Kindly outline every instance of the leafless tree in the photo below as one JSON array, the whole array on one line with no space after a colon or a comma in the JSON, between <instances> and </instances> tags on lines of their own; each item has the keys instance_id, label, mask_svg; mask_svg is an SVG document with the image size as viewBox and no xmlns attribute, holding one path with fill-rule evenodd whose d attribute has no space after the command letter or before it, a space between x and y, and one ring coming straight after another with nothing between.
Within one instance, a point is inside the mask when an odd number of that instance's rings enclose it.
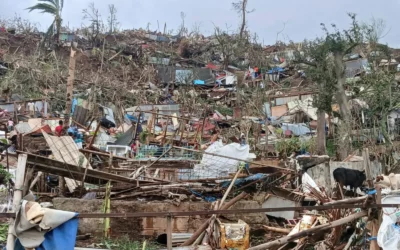
<instances>
[{"instance_id":1,"label":"leafless tree","mask_svg":"<svg viewBox=\"0 0 400 250\"><path fill-rule=\"evenodd\" d=\"M99 10L95 8L94 2L91 2L88 7L88 9L83 9L83 13L84 15L83 19L85 20L89 20L90 22L90 26L84 28L85 35L87 36L92 44L93 45L97 44L98 40L98 36L104 31L104 24L101 18L101 16Z\"/></svg>"},{"instance_id":2,"label":"leafless tree","mask_svg":"<svg viewBox=\"0 0 400 250\"><path fill-rule=\"evenodd\" d=\"M120 23L118 22L117 15L117 10L114 4L111 4L108 6L109 12L108 20L109 32L112 33L116 32L117 28L118 27Z\"/></svg>"},{"instance_id":3,"label":"leafless tree","mask_svg":"<svg viewBox=\"0 0 400 250\"><path fill-rule=\"evenodd\" d=\"M187 31L185 26L185 22L186 14L183 12L180 13L180 14L182 22L181 21L181 25L179 29L179 34L180 36L184 36Z\"/></svg>"}]
</instances>

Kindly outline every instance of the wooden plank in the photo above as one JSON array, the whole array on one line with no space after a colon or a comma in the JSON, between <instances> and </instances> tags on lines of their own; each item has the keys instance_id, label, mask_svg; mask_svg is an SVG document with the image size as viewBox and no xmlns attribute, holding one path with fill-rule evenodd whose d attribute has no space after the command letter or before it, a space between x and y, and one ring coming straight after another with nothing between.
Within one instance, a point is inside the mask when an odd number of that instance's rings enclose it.
<instances>
[{"instance_id":1,"label":"wooden plank","mask_svg":"<svg viewBox=\"0 0 400 250\"><path fill-rule=\"evenodd\" d=\"M57 175L69 178L80 180L84 177L85 173L85 168L80 167L75 165L62 162L48 158L32 154L28 154L28 164L34 165L36 170ZM114 182L118 182L132 184L134 184L138 181L136 180L114 174L107 173L91 169L86 169L86 175L85 182L93 184L105 183L109 180ZM137 180L141 183L154 183L153 181L149 181ZM24 153L23 151L18 153Z\"/></svg>"},{"instance_id":2,"label":"wooden plank","mask_svg":"<svg viewBox=\"0 0 400 250\"><path fill-rule=\"evenodd\" d=\"M168 250L172 250L172 218L171 216L167 216L167 248Z\"/></svg>"},{"instance_id":3,"label":"wooden plank","mask_svg":"<svg viewBox=\"0 0 400 250\"><path fill-rule=\"evenodd\" d=\"M13 201L13 205L11 209L11 212L16 212L18 207L20 204L23 194L23 188L24 178L27 160L27 155L25 154L21 154L18 158L18 163L15 180L15 184ZM11 219L9 223L8 235L7 240L7 249L14 249L15 244L14 227L14 219Z\"/></svg>"}]
</instances>

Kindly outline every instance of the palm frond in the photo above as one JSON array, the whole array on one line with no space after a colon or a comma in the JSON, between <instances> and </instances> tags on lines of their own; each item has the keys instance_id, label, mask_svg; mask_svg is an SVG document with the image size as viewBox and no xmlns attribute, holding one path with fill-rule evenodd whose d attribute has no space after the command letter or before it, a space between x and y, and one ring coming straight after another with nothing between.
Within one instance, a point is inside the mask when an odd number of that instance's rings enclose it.
<instances>
[{"instance_id":1,"label":"palm frond","mask_svg":"<svg viewBox=\"0 0 400 250\"><path fill-rule=\"evenodd\" d=\"M64 1L62 0L53 0L55 1L55 5L59 10L61 12L63 7Z\"/></svg>"},{"instance_id":2,"label":"palm frond","mask_svg":"<svg viewBox=\"0 0 400 250\"><path fill-rule=\"evenodd\" d=\"M53 21L53 22L49 27L45 35L46 40L47 39L50 39L54 34L55 21Z\"/></svg>"},{"instance_id":3,"label":"palm frond","mask_svg":"<svg viewBox=\"0 0 400 250\"><path fill-rule=\"evenodd\" d=\"M58 14L57 8L54 8L56 7L49 4L41 3L39 3L35 5L28 8L29 12L31 12L35 10L38 10L42 12L40 13L47 13L55 15L59 15Z\"/></svg>"},{"instance_id":4,"label":"palm frond","mask_svg":"<svg viewBox=\"0 0 400 250\"><path fill-rule=\"evenodd\" d=\"M55 0L37 0L40 2L48 2L54 5L55 6L57 6Z\"/></svg>"}]
</instances>

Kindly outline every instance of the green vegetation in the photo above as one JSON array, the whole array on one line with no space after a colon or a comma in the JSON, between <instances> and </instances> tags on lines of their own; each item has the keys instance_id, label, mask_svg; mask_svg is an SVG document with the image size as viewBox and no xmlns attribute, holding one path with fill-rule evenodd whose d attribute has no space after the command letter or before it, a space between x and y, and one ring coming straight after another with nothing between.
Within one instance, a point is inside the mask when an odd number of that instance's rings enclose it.
<instances>
[{"instance_id":1,"label":"green vegetation","mask_svg":"<svg viewBox=\"0 0 400 250\"><path fill-rule=\"evenodd\" d=\"M137 241L132 241L127 237L123 237L121 238L116 240L112 240L108 239L103 242L103 245L107 248L111 250L155 250L161 248L153 243L149 243L146 241L141 242Z\"/></svg>"},{"instance_id":2,"label":"green vegetation","mask_svg":"<svg viewBox=\"0 0 400 250\"><path fill-rule=\"evenodd\" d=\"M293 138L285 139L280 139L280 140L276 142L275 147L277 151L278 151L280 156L289 156L294 152L299 151L303 151L308 152L312 154L316 151L316 137L314 137L308 140L302 140L298 137L291 137Z\"/></svg>"},{"instance_id":3,"label":"green vegetation","mask_svg":"<svg viewBox=\"0 0 400 250\"><path fill-rule=\"evenodd\" d=\"M54 30L56 30L56 34L57 40L58 41L61 29L61 28L62 21L61 14L63 8L64 0L37 0L40 2L35 5L28 8L29 12L36 10L41 12L42 13L46 13L51 15L55 18L54 19L51 25L50 25L46 34L46 38L50 39L54 34Z\"/></svg>"},{"instance_id":4,"label":"green vegetation","mask_svg":"<svg viewBox=\"0 0 400 250\"><path fill-rule=\"evenodd\" d=\"M0 224L0 243L6 243L7 239L8 231L8 224Z\"/></svg>"},{"instance_id":5,"label":"green vegetation","mask_svg":"<svg viewBox=\"0 0 400 250\"><path fill-rule=\"evenodd\" d=\"M4 183L2 184L5 184L9 182L9 180L13 179L12 178L12 175L6 170L4 166L0 164L0 177L1 177L5 178L3 179Z\"/></svg>"}]
</instances>

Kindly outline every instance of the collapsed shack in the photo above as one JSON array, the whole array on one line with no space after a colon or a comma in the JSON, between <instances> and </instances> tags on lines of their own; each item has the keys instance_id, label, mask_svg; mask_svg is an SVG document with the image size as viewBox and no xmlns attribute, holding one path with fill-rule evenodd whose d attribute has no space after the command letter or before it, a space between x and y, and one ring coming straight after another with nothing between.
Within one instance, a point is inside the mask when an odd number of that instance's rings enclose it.
<instances>
[{"instance_id":1,"label":"collapsed shack","mask_svg":"<svg viewBox=\"0 0 400 250\"><path fill-rule=\"evenodd\" d=\"M76 107L73 123L82 122L79 129L88 135L82 139L71 132L69 136L54 136L53 130L58 120L33 118L16 126L18 148L15 153L17 158L25 157L26 174L24 188L21 192L25 195L30 190L43 201L52 201L54 208L80 213L81 222L77 234L84 235L89 234L94 237L118 237L124 235L136 239L140 236L152 237L166 233L166 242L169 249L173 246L208 245L211 249L224 248L254 249L299 248L316 245L322 249L338 246L359 246L363 235L376 236L379 226L377 215L380 208L379 195L369 191L364 196L350 199L345 197L347 191L339 192L332 189L334 182L331 178L335 165L328 156L293 156L282 159L276 157L260 160L250 152L250 145L243 141L243 137L231 139L232 143L226 143L218 136L221 132L218 127L223 122L229 127L238 122L234 119L221 119L219 112L202 112L202 118L193 118L178 114L170 105L166 111L136 107L127 111L125 117L131 122L121 125L123 133L118 137L108 121L114 120L109 109L104 116L107 121L91 121L78 113L86 111ZM372 163L364 156L360 167L369 171L367 181L376 177L378 169L371 169ZM132 156L129 145L144 135L142 144ZM253 236L264 233L262 241L267 243L258 246ZM366 216L377 219L367 223ZM362 219L361 227L355 221ZM103 223L104 228L99 228L98 223ZM185 234L174 238L173 234Z\"/></svg>"},{"instance_id":2,"label":"collapsed shack","mask_svg":"<svg viewBox=\"0 0 400 250\"><path fill-rule=\"evenodd\" d=\"M33 154L17 151L21 156L26 155L27 173L25 187L33 187L33 170L62 176L75 181L76 187L73 192L81 197L86 193L96 192L94 196L85 195L83 200L71 200L60 198L53 200L54 207L81 213L80 218L96 218L97 222L104 222L103 217L111 217L111 235L118 236L130 216L136 218L132 223L138 226L132 227L131 234L151 235L156 232L160 234L166 232L168 249L175 245L187 246L194 245L208 245L212 249L235 247L241 249L272 249L283 246L288 249L315 245L320 249L326 249L335 246L357 245L359 236L368 232L373 238L377 232L366 228L378 229L379 190L362 197L347 199L343 197L332 199L333 193L318 187L306 173L309 169L329 161L329 157L303 157L288 160L285 167L268 166L252 161L207 152L203 152L203 158L208 155L214 159L214 164L223 158L271 169L269 174L249 173L244 166L239 166L237 171L226 176L200 179L165 178L161 179L147 173L147 169L157 162L162 160L162 156L149 164L131 169L127 176L113 174L113 163L109 168L102 171L85 168L79 163L64 162ZM136 199L140 202L121 203L107 212L100 209L91 209L77 204L91 202L100 206L103 201L94 203L93 197L111 201L111 205L119 199ZM258 229L266 231L267 243L251 247L250 234ZM81 188L84 183L105 187L85 190ZM173 233L189 233L180 240L172 240ZM64 150L64 157L72 151L52 147L53 154ZM117 162L127 168L133 161L125 159ZM189 226L192 215L198 218L194 228ZM363 226L359 227L353 221L364 220ZM168 209L161 201L165 199L171 203ZM147 207L140 201L142 198L149 202ZM189 217L189 221L184 222L180 216ZM81 221L81 226L88 227L88 222ZM98 229L91 232L94 236L100 233ZM103 185L109 182L113 183L111 187ZM175 146L171 149L186 150ZM153 221L152 217L164 217ZM94 150L92 154L102 154ZM162 206L158 210L153 206ZM255 223L256 218L262 223ZM288 236L278 237L284 233ZM374 219L366 220L367 216ZM163 170L159 165L158 170ZM108 157L112 159L111 153Z\"/></svg>"}]
</instances>

